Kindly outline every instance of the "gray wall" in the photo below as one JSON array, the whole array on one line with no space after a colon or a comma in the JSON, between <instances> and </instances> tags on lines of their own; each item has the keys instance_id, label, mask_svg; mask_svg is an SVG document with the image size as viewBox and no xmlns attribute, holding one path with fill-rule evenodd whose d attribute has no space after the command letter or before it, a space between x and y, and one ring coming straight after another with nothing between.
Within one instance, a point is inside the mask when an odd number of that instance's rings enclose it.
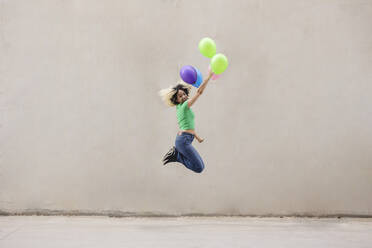
<instances>
[{"instance_id":1,"label":"gray wall","mask_svg":"<svg viewBox=\"0 0 372 248\"><path fill-rule=\"evenodd\" d=\"M365 215L372 214L372 7L372 1L347 0L183 1L160 0L154 1L51 1L33 0L14 1L0 0L0 90L1 124L0 210L10 212L36 210L89 211L93 212L114 211L160 214L309 214L319 215L340 214ZM175 109L165 107L157 94L158 90L176 83L181 65L193 64L206 74L209 61L200 54L197 47L199 40L206 36L213 38L217 44L217 51L226 54L230 63L228 70L216 81L212 81L194 108L197 132L206 139L203 144L193 143L205 160L206 168L202 174L196 174L177 164L162 167L161 158L173 144L178 130Z\"/></svg>"}]
</instances>

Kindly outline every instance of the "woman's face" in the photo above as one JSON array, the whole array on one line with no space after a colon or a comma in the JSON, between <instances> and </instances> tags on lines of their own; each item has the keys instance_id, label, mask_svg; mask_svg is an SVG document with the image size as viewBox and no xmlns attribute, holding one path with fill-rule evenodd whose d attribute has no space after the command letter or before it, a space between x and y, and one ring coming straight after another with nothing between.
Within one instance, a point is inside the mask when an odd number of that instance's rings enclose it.
<instances>
[{"instance_id":1,"label":"woman's face","mask_svg":"<svg viewBox=\"0 0 372 248\"><path fill-rule=\"evenodd\" d=\"M178 103L182 103L186 101L188 98L187 94L182 90L180 90L182 89L178 90L177 95L177 101Z\"/></svg>"}]
</instances>

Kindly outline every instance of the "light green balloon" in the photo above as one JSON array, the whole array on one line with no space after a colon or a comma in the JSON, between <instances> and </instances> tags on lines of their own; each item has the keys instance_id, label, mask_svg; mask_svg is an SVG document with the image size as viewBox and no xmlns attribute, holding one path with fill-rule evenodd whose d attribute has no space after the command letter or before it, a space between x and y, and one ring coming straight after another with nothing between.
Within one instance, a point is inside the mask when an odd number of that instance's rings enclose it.
<instances>
[{"instance_id":1,"label":"light green balloon","mask_svg":"<svg viewBox=\"0 0 372 248\"><path fill-rule=\"evenodd\" d=\"M201 53L205 56L209 58L211 58L215 55L216 51L216 45L214 41L212 39L208 38L203 38L199 43L199 49Z\"/></svg>"},{"instance_id":2,"label":"light green balloon","mask_svg":"<svg viewBox=\"0 0 372 248\"><path fill-rule=\"evenodd\" d=\"M211 66L213 73L218 74L216 75L223 73L226 69L228 66L228 61L225 55L221 54L216 54L211 60Z\"/></svg>"}]
</instances>

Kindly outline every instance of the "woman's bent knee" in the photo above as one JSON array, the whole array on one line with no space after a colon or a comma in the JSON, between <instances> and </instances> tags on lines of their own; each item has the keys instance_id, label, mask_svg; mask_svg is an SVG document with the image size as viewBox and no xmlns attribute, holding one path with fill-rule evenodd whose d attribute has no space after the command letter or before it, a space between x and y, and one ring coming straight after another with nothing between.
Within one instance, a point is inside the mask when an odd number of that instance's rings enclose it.
<instances>
[{"instance_id":1,"label":"woman's bent knee","mask_svg":"<svg viewBox=\"0 0 372 248\"><path fill-rule=\"evenodd\" d=\"M194 169L193 171L197 173L201 173L204 169L204 165L200 166L199 166L195 168Z\"/></svg>"}]
</instances>

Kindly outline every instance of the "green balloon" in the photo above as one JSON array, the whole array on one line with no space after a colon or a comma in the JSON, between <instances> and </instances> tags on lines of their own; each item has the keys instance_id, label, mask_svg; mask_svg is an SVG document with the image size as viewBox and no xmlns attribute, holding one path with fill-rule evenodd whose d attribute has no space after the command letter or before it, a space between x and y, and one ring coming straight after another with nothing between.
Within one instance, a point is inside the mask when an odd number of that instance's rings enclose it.
<instances>
[{"instance_id":1,"label":"green balloon","mask_svg":"<svg viewBox=\"0 0 372 248\"><path fill-rule=\"evenodd\" d=\"M220 74L224 72L228 66L228 61L225 55L221 54L216 54L211 60L211 66L213 73L218 74Z\"/></svg>"},{"instance_id":2,"label":"green balloon","mask_svg":"<svg viewBox=\"0 0 372 248\"><path fill-rule=\"evenodd\" d=\"M203 38L199 43L199 49L201 53L205 56L209 58L211 58L215 55L216 51L216 45L214 41L212 39L208 38Z\"/></svg>"}]
</instances>

